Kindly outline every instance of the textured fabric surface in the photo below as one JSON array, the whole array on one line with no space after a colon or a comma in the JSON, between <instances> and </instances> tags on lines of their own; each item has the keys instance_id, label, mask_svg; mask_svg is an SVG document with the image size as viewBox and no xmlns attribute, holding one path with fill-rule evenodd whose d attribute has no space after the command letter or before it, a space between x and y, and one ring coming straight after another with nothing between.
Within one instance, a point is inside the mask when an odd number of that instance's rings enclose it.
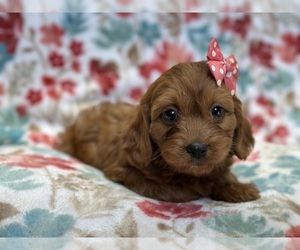
<instances>
[{"instance_id":1,"label":"textured fabric surface","mask_svg":"<svg viewBox=\"0 0 300 250\"><path fill-rule=\"evenodd\" d=\"M22 237L94 236L99 237L224 237L299 237L300 219L300 188L299 179L300 149L270 144L258 144L246 162L237 161L232 170L242 182L255 182L261 192L261 197L258 201L236 204L215 201L205 198L186 203L175 203L161 202L140 196L122 186L109 181L103 176L102 172L81 163L63 154L47 148L22 146L6 146L0 148L0 187L1 191L0 208L0 237L7 237L17 236Z\"/></svg>"}]
</instances>

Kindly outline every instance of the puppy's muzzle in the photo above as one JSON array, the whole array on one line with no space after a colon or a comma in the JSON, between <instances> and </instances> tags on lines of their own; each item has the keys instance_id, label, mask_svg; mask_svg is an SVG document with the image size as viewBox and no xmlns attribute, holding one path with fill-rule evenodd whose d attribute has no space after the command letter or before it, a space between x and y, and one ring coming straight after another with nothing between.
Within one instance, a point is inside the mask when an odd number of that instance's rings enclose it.
<instances>
[{"instance_id":1,"label":"puppy's muzzle","mask_svg":"<svg viewBox=\"0 0 300 250\"><path fill-rule=\"evenodd\" d=\"M206 156L208 149L208 145L204 143L201 143L197 142L195 143L189 144L186 149L187 149L187 151L191 157L196 159L200 159Z\"/></svg>"}]
</instances>

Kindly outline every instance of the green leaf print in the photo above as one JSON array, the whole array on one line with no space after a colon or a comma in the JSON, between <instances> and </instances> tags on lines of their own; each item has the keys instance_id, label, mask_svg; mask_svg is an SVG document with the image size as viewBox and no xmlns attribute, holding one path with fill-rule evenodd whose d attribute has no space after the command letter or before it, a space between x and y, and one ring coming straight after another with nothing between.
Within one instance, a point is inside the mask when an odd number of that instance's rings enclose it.
<instances>
[{"instance_id":1,"label":"green leaf print","mask_svg":"<svg viewBox=\"0 0 300 250\"><path fill-rule=\"evenodd\" d=\"M246 218L242 216L241 212L237 212L235 213L231 213L215 215L215 216L204 219L203 222L206 226L222 233L225 235L232 237L242 237L246 236L253 237L283 237L284 233L274 228L269 227L266 222L266 218L261 216L253 215Z\"/></svg>"},{"instance_id":2,"label":"green leaf print","mask_svg":"<svg viewBox=\"0 0 300 250\"><path fill-rule=\"evenodd\" d=\"M8 166L0 166L0 184L1 186L5 186L14 190L25 190L34 189L43 186L43 184L42 183L38 183L34 177L34 172L31 171L26 169L21 169Z\"/></svg>"}]
</instances>

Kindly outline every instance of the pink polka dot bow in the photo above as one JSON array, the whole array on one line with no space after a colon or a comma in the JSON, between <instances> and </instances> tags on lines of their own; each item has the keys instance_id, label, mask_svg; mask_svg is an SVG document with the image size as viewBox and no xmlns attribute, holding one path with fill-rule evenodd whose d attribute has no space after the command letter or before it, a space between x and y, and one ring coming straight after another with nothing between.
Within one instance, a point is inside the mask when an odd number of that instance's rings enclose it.
<instances>
[{"instance_id":1,"label":"pink polka dot bow","mask_svg":"<svg viewBox=\"0 0 300 250\"><path fill-rule=\"evenodd\" d=\"M222 83L223 80L228 89L230 90L232 95L234 95L236 91L236 83L238 76L238 64L235 57L232 55L226 58L224 58L217 41L214 37L210 42L207 55L208 63L211 72L216 80L218 86L220 87Z\"/></svg>"}]
</instances>

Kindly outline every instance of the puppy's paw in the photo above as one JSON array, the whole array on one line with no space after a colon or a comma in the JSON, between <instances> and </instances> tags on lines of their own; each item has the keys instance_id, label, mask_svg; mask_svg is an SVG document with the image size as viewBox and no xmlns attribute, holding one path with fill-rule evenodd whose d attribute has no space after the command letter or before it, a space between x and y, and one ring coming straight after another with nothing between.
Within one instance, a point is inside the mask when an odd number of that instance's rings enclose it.
<instances>
[{"instance_id":1,"label":"puppy's paw","mask_svg":"<svg viewBox=\"0 0 300 250\"><path fill-rule=\"evenodd\" d=\"M213 191L212 198L216 200L230 202L234 203L245 202L255 200L260 198L259 191L254 184L246 184L235 182L233 183L229 183L223 186L215 187Z\"/></svg>"}]
</instances>

